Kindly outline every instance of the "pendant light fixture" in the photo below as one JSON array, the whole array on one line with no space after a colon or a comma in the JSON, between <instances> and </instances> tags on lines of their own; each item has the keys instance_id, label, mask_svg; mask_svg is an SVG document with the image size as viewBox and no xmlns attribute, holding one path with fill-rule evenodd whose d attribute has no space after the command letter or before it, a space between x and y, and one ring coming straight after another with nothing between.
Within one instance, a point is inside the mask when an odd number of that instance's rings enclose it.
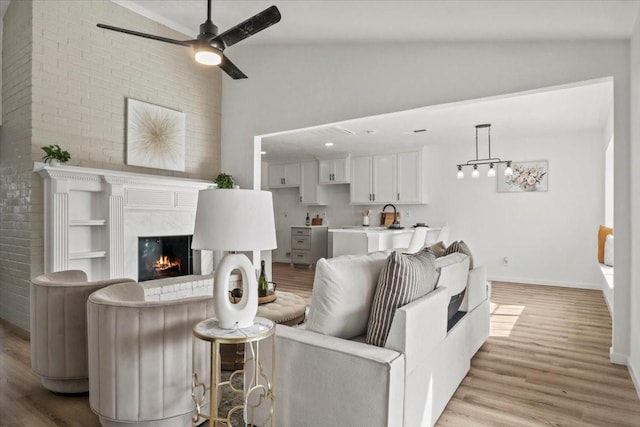
<instances>
[{"instance_id":1,"label":"pendant light fixture","mask_svg":"<svg viewBox=\"0 0 640 427\"><path fill-rule=\"evenodd\" d=\"M486 176L495 178L496 174L495 166L501 163L506 163L506 168L504 172L505 177L513 176L513 171L511 167L512 160L506 160L504 161L499 158L491 158L491 139L490 132L491 124L480 124L475 126L476 130L476 155L475 159L469 160L465 163L456 165L458 170L457 175L456 174L457 179L464 179L464 173L462 168L466 166L472 166L473 170L471 174L472 178L477 178L481 175L478 169L478 165L482 165L489 164L489 169ZM488 132L488 158L482 159L478 158L478 130L487 128Z\"/></svg>"}]
</instances>

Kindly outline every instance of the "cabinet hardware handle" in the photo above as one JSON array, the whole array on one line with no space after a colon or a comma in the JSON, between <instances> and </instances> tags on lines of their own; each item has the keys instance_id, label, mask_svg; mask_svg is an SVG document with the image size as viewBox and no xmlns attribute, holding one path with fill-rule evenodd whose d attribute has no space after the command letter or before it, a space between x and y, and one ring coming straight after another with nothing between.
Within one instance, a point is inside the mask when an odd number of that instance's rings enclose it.
<instances>
[{"instance_id":1,"label":"cabinet hardware handle","mask_svg":"<svg viewBox=\"0 0 640 427\"><path fill-rule=\"evenodd\" d=\"M400 198L400 195L398 191L397 195L397 199L399 202Z\"/></svg>"},{"instance_id":2,"label":"cabinet hardware handle","mask_svg":"<svg viewBox=\"0 0 640 427\"><path fill-rule=\"evenodd\" d=\"M373 201L375 201L375 192L373 195Z\"/></svg>"},{"instance_id":3,"label":"cabinet hardware handle","mask_svg":"<svg viewBox=\"0 0 640 427\"><path fill-rule=\"evenodd\" d=\"M300 202L302 202L302 196L300 196Z\"/></svg>"}]
</instances>

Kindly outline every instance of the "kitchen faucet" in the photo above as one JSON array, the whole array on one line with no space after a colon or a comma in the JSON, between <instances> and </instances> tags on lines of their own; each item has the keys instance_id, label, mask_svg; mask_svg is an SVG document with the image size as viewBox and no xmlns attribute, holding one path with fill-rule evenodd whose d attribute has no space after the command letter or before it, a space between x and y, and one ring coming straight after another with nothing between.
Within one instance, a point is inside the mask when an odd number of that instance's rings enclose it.
<instances>
[{"instance_id":1,"label":"kitchen faucet","mask_svg":"<svg viewBox=\"0 0 640 427\"><path fill-rule=\"evenodd\" d=\"M399 224L397 220L397 211L396 207L392 204L389 203L384 206L382 212L384 213L387 207L389 207L393 208L394 215L393 219L393 223L391 224L390 228L394 228L396 227L394 226Z\"/></svg>"}]
</instances>

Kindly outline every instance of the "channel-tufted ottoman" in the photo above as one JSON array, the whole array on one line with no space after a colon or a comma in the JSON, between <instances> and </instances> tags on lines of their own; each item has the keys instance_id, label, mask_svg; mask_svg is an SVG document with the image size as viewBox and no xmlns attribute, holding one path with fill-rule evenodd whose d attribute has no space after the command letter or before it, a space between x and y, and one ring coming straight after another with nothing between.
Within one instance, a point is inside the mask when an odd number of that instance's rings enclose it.
<instances>
[{"instance_id":1,"label":"channel-tufted ottoman","mask_svg":"<svg viewBox=\"0 0 640 427\"><path fill-rule=\"evenodd\" d=\"M302 323L305 319L306 304L303 298L293 293L281 291L276 291L277 297L275 301L258 306L257 316L269 319L276 323L291 326ZM242 369L244 361L244 344L239 345L223 345L221 348L221 359L222 369L227 370L231 370Z\"/></svg>"}]
</instances>

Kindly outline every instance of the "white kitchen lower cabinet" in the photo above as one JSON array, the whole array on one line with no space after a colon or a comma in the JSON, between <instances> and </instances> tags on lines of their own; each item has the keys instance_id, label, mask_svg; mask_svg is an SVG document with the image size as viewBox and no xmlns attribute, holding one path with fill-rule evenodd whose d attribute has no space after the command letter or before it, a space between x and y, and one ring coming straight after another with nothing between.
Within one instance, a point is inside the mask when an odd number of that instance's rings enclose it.
<instances>
[{"instance_id":1,"label":"white kitchen lower cabinet","mask_svg":"<svg viewBox=\"0 0 640 427\"><path fill-rule=\"evenodd\" d=\"M291 228L291 265L307 265L310 269L316 263L318 259L327 257L328 247L328 226L295 226Z\"/></svg>"}]
</instances>

